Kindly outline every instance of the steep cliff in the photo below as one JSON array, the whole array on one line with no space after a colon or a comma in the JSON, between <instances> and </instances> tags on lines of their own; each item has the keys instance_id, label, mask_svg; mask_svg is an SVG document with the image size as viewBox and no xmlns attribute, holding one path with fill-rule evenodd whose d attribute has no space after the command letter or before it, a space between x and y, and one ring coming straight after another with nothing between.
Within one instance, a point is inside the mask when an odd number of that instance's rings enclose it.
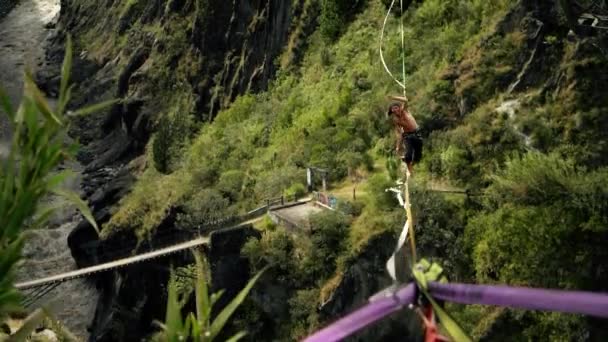
<instances>
[{"instance_id":1,"label":"steep cliff","mask_svg":"<svg viewBox=\"0 0 608 342\"><path fill-rule=\"evenodd\" d=\"M196 0L191 1L62 1L59 25L60 30L47 52L48 60L56 63L39 73L39 79L49 93L53 94L57 85L57 70L61 56L65 33L71 33L76 39L78 52L73 75L76 83L74 107L87 103L121 97L125 101L102 114L78 120L72 131L84 146L81 157L86 166L85 192L90 196L110 181L123 177L114 177L125 173L120 170L125 164L142 154L150 136L164 116L170 116L173 111L189 112L196 121L210 121L220 108L225 108L237 95L265 89L278 67L275 61L282 53L295 55L297 44L286 47L287 43L298 39L313 22L308 3L301 1L277 1L233 2Z\"/></svg>"}]
</instances>

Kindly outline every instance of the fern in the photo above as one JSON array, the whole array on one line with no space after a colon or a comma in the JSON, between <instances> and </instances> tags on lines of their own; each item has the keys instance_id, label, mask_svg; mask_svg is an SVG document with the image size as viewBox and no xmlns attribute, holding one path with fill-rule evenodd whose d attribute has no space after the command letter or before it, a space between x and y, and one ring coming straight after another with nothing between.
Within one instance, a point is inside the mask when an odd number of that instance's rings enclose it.
<instances>
[{"instance_id":1,"label":"fern","mask_svg":"<svg viewBox=\"0 0 608 342\"><path fill-rule=\"evenodd\" d=\"M156 322L163 330L153 338L154 341L175 342L188 340L206 342L210 342L216 339L234 313L243 302L248 294L265 270L264 269L254 276L229 304L213 318L211 314L213 307L222 295L223 290L210 295L208 285L208 266L200 254L194 253L196 261L197 275L196 280L192 280L195 291L196 313L190 313L184 318L181 313L189 293L178 293L178 284L173 274L169 285L166 318L164 323ZM246 332L240 331L226 341L237 341L246 336Z\"/></svg>"}]
</instances>

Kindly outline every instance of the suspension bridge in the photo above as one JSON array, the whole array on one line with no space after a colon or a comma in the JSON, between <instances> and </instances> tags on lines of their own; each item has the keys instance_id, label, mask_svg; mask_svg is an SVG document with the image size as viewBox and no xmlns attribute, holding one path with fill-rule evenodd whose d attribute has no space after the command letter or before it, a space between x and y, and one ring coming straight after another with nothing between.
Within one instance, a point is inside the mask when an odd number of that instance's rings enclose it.
<instances>
[{"instance_id":1,"label":"suspension bridge","mask_svg":"<svg viewBox=\"0 0 608 342\"><path fill-rule=\"evenodd\" d=\"M163 245L159 246L149 246L149 250L129 256L133 251L133 247L126 247L110 250L101 249L101 263L79 269L48 276L42 278L15 283L16 288L25 293L23 303L26 307L36 302L43 297L65 282L94 275L99 273L112 271L128 267L135 264L146 262L210 244L212 234L218 233L260 220L267 213L277 214L283 217L289 217L295 206L313 206L310 198L299 200L295 198L290 202L284 197L266 200L265 205L240 216L233 216L208 222L194 229L179 231L173 231L157 234L154 240L160 240ZM92 253L99 253L102 241L94 241L87 244L85 249ZM304 208L305 211L315 211L310 209ZM107 260L112 257L115 260Z\"/></svg>"}]
</instances>

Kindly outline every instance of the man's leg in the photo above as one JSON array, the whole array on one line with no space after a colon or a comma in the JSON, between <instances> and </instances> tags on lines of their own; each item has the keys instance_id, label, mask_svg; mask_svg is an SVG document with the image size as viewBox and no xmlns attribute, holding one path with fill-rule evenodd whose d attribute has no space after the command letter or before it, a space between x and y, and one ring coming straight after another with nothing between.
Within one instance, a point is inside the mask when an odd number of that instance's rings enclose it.
<instances>
[{"instance_id":1,"label":"man's leg","mask_svg":"<svg viewBox=\"0 0 608 342\"><path fill-rule=\"evenodd\" d=\"M406 136L404 140L405 148L405 154L403 160L406 164L408 171L411 177L413 174L413 165L415 154L415 150L411 140L411 137L407 136Z\"/></svg>"}]
</instances>

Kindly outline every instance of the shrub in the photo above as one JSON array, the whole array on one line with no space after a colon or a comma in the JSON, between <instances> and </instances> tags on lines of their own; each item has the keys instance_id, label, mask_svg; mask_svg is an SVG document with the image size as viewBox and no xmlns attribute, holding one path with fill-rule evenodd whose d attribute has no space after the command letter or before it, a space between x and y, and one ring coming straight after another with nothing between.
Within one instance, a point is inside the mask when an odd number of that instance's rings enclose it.
<instances>
[{"instance_id":1,"label":"shrub","mask_svg":"<svg viewBox=\"0 0 608 342\"><path fill-rule=\"evenodd\" d=\"M285 192L286 196L289 198L294 197L298 198L302 198L306 193L306 187L301 183L294 183L293 185L288 188Z\"/></svg>"},{"instance_id":2,"label":"shrub","mask_svg":"<svg viewBox=\"0 0 608 342\"><path fill-rule=\"evenodd\" d=\"M289 300L290 314L291 336L292 340L301 340L311 333L313 333L319 324L319 317L317 308L319 300L319 290L315 288L310 289L300 290Z\"/></svg>"},{"instance_id":3,"label":"shrub","mask_svg":"<svg viewBox=\"0 0 608 342\"><path fill-rule=\"evenodd\" d=\"M372 206L379 210L386 211L390 211L400 206L398 201L392 192L387 192L384 190L396 186L392 181L383 174L375 174L368 179L367 188L367 193L369 197Z\"/></svg>"},{"instance_id":4,"label":"shrub","mask_svg":"<svg viewBox=\"0 0 608 342\"><path fill-rule=\"evenodd\" d=\"M217 185L217 189L221 192L224 197L229 198L231 202L236 202L242 189L245 178L245 174L239 170L229 170L221 174Z\"/></svg>"},{"instance_id":5,"label":"shrub","mask_svg":"<svg viewBox=\"0 0 608 342\"><path fill-rule=\"evenodd\" d=\"M170 122L163 118L160 123L152 145L154 166L159 172L164 173L168 173L169 169L171 156L170 152L171 140L171 131Z\"/></svg>"},{"instance_id":6,"label":"shrub","mask_svg":"<svg viewBox=\"0 0 608 342\"><path fill-rule=\"evenodd\" d=\"M224 198L219 191L212 189L204 189L196 193L188 200L184 202L183 209L185 213L178 216L178 220L184 227L196 227L204 223L229 216L228 208L230 203L228 199Z\"/></svg>"},{"instance_id":7,"label":"shrub","mask_svg":"<svg viewBox=\"0 0 608 342\"><path fill-rule=\"evenodd\" d=\"M153 159L155 167L159 172L166 174L171 172L175 167L175 163L180 159L181 151L190 133L190 121L188 114L179 108L173 115L169 114L162 116L159 122L157 131L152 144Z\"/></svg>"},{"instance_id":8,"label":"shrub","mask_svg":"<svg viewBox=\"0 0 608 342\"><path fill-rule=\"evenodd\" d=\"M343 252L346 246L345 242L348 235L348 224L343 214L333 211L328 211L313 215L310 218L313 233L311 237L311 245L309 250L303 263L303 271L307 273L309 279L320 280L325 279L331 275L335 269L337 257Z\"/></svg>"},{"instance_id":9,"label":"shrub","mask_svg":"<svg viewBox=\"0 0 608 342\"><path fill-rule=\"evenodd\" d=\"M322 0L321 7L321 14L319 20L320 30L323 36L328 40L335 40L344 31L345 27L344 27L361 6L364 1L362 0Z\"/></svg>"},{"instance_id":10,"label":"shrub","mask_svg":"<svg viewBox=\"0 0 608 342\"><path fill-rule=\"evenodd\" d=\"M471 163L468 152L460 147L451 145L444 150L440 153L441 167L444 175L449 179L458 182L466 177L469 168Z\"/></svg>"},{"instance_id":11,"label":"shrub","mask_svg":"<svg viewBox=\"0 0 608 342\"><path fill-rule=\"evenodd\" d=\"M256 182L254 187L254 191L260 201L261 200L281 195L285 189L296 183L300 182L304 179L306 179L305 171L306 170L291 166L285 166L260 173L256 175Z\"/></svg>"},{"instance_id":12,"label":"shrub","mask_svg":"<svg viewBox=\"0 0 608 342\"><path fill-rule=\"evenodd\" d=\"M297 280L297 276L293 273L297 268L297 258L295 254L295 247L293 239L283 230L265 231L260 239L251 238L246 243L242 249L242 254L248 258L253 272L257 272L267 266L271 266L269 272L273 277L277 281L287 286L295 284Z\"/></svg>"},{"instance_id":13,"label":"shrub","mask_svg":"<svg viewBox=\"0 0 608 342\"><path fill-rule=\"evenodd\" d=\"M493 183L487 192L489 200L499 205L508 202L531 204L538 204L549 203L577 191L572 181L579 176L573 162L555 153L547 155L539 152L531 152L523 155L515 155L506 161L505 166L498 171L493 177Z\"/></svg>"},{"instance_id":14,"label":"shrub","mask_svg":"<svg viewBox=\"0 0 608 342\"><path fill-rule=\"evenodd\" d=\"M339 200L337 206L337 210L351 216L359 216L362 212L365 205L363 202L359 201L349 201Z\"/></svg>"}]
</instances>

